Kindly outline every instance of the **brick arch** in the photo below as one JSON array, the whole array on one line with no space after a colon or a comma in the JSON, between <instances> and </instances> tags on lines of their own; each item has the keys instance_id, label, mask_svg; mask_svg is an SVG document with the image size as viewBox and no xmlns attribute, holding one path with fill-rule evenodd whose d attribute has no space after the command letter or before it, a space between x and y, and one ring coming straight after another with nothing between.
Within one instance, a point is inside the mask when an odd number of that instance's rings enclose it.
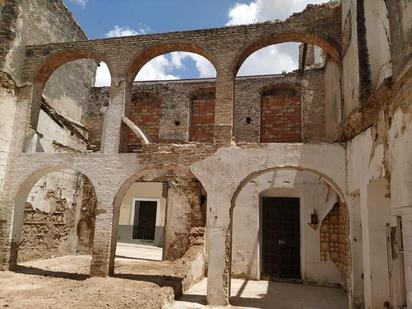
<instances>
[{"instance_id":1,"label":"brick arch","mask_svg":"<svg viewBox=\"0 0 412 309\"><path fill-rule=\"evenodd\" d=\"M174 177L182 176L183 175L187 175L188 171L174 166L169 166L167 170L161 167L157 166L151 166L134 171L124 178L117 190L116 194L113 201L113 214L110 253L109 264L109 274L113 274L115 265L114 265L116 249L117 237L117 232L119 223L121 204L132 184L139 181L146 182L166 181Z\"/></svg>"},{"instance_id":2,"label":"brick arch","mask_svg":"<svg viewBox=\"0 0 412 309\"><path fill-rule=\"evenodd\" d=\"M113 73L110 62L106 60L105 56L98 52L94 50L90 49L69 49L64 51L55 53L51 56L38 68L34 76L33 81L34 84L42 84L44 85L54 72L61 66L67 63L78 60L95 60L101 62L105 62L108 67L110 72Z\"/></svg>"},{"instance_id":3,"label":"brick arch","mask_svg":"<svg viewBox=\"0 0 412 309\"><path fill-rule=\"evenodd\" d=\"M131 86L136 76L143 66L151 60L158 56L172 52L191 52L200 55L204 57L215 67L216 71L218 67L215 57L212 52L201 46L192 42L178 41L169 41L171 42L166 42L154 44L137 53L133 58L129 66L127 73L127 83Z\"/></svg>"},{"instance_id":4,"label":"brick arch","mask_svg":"<svg viewBox=\"0 0 412 309\"><path fill-rule=\"evenodd\" d=\"M33 128L36 129L39 115L43 92L47 82L54 72L63 65L76 60L94 60L99 62L103 62L108 66L111 76L113 71L110 62L106 60L105 56L98 52L92 49L69 49L64 51L58 52L49 57L43 64L41 64L34 75L33 80L32 103L31 109L30 123Z\"/></svg>"},{"instance_id":5,"label":"brick arch","mask_svg":"<svg viewBox=\"0 0 412 309\"><path fill-rule=\"evenodd\" d=\"M198 97L210 95L215 95L216 91L215 87L202 87L192 91L189 95L190 102L191 101Z\"/></svg>"},{"instance_id":6,"label":"brick arch","mask_svg":"<svg viewBox=\"0 0 412 309\"><path fill-rule=\"evenodd\" d=\"M235 205L235 202L240 192L246 185L248 183L255 178L261 175L279 170L290 169L300 171L305 171L310 172L318 176L335 190L342 202L345 202L345 197L344 192L332 178L325 174L315 169L307 167L293 166L278 166L255 171L251 173L240 181L231 199L231 207L230 211L232 212Z\"/></svg>"},{"instance_id":7,"label":"brick arch","mask_svg":"<svg viewBox=\"0 0 412 309\"><path fill-rule=\"evenodd\" d=\"M294 92L295 95L300 96L302 93L302 85L300 82L282 81L283 82L279 82L271 83L260 88L258 91L261 96L266 95L266 94L271 92L272 91L290 91Z\"/></svg>"},{"instance_id":8,"label":"brick arch","mask_svg":"<svg viewBox=\"0 0 412 309\"><path fill-rule=\"evenodd\" d=\"M17 264L18 249L23 225L25 204L30 193L36 183L43 177L51 173L66 170L71 170L79 173L88 178L91 183L98 201L99 197L95 185L93 182L92 177L88 176L87 173L79 169L73 168L72 166L60 165L54 165L52 166L46 166L33 172L16 184L16 191L12 201L13 205L13 220L12 224L11 247L8 264L10 269L14 269Z\"/></svg>"},{"instance_id":9,"label":"brick arch","mask_svg":"<svg viewBox=\"0 0 412 309\"><path fill-rule=\"evenodd\" d=\"M336 63L341 64L341 57L340 50L337 46L337 44L329 41L315 34L309 33L289 32L291 33L284 33L276 35L262 37L257 40L252 42L242 49L235 58L233 65L232 63L233 72L234 76L236 76L240 68L246 59L255 52L263 48L273 45L282 43L293 42L300 42L318 46L324 50Z\"/></svg>"}]
</instances>

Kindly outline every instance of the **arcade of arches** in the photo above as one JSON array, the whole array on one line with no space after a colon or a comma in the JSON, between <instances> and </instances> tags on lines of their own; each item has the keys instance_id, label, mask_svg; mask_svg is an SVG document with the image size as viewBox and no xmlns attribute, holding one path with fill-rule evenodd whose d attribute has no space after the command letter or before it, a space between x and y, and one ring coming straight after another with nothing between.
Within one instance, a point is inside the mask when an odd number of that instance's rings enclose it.
<instances>
[{"instance_id":1,"label":"arcade of arches","mask_svg":"<svg viewBox=\"0 0 412 309\"><path fill-rule=\"evenodd\" d=\"M226 305L231 301L230 279L281 280L340 288L350 308L404 308L412 306L412 116L412 48L409 43L412 31L412 4L397 0L374 6L367 1L345 0L310 6L285 20L248 25L97 40L88 40L60 0L51 8L66 27L52 34L39 30L39 39L0 38L9 47L7 58L0 51L0 105L7 114L0 116L0 270L14 270L23 261L70 254L91 255L90 276L120 276L115 259L121 255L119 245L149 247L159 253L159 259L184 264L188 273L179 281L177 291L185 291L195 282L207 276L207 304ZM216 78L162 81L134 81L144 65L156 57L172 52L189 52L204 56L216 70ZM247 57L262 48L286 42L300 42L299 66L296 71L262 76L236 76ZM35 20L13 0L0 5L15 13L16 21L4 24L14 34L20 17L25 29ZM105 62L111 74L111 87L93 87L98 62Z\"/></svg>"}]
</instances>

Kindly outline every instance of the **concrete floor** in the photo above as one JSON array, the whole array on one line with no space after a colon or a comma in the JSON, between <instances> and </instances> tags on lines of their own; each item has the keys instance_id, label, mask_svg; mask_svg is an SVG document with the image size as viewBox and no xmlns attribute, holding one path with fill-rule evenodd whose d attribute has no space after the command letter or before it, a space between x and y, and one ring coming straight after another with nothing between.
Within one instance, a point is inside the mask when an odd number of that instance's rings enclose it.
<instances>
[{"instance_id":1,"label":"concrete floor","mask_svg":"<svg viewBox=\"0 0 412 309\"><path fill-rule=\"evenodd\" d=\"M348 309L347 297L341 289L303 285L299 284L274 282L270 281L250 281L239 279L232 279L231 300L232 308L241 309L239 308L252 309ZM197 309L210 308L206 306L206 297L207 279L205 279L196 284L185 293L180 300L171 305L166 309Z\"/></svg>"},{"instance_id":2,"label":"concrete floor","mask_svg":"<svg viewBox=\"0 0 412 309\"><path fill-rule=\"evenodd\" d=\"M162 261L162 255L163 249L152 245L137 244L123 243L118 243L116 250L116 258L122 258L135 259L155 261Z\"/></svg>"}]
</instances>

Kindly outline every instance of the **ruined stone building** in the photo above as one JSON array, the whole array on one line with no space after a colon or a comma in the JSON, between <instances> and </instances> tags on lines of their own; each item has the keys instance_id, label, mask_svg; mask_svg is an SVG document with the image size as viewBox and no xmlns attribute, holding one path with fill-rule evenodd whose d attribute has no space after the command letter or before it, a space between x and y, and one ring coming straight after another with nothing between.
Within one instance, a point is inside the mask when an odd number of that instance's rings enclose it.
<instances>
[{"instance_id":1,"label":"ruined stone building","mask_svg":"<svg viewBox=\"0 0 412 309\"><path fill-rule=\"evenodd\" d=\"M0 270L14 269L18 262L61 255L91 254L90 275L104 277L113 274L117 242L136 243L148 242L163 249L163 260L181 259L203 233L206 241L200 255L203 275L207 277L207 302L212 305L224 305L230 302L230 281L232 277L259 280L270 278L293 279L309 284L341 287L346 293L351 308L412 308L412 2L403 0L344 0L309 7L285 20L250 25L95 40L89 40L61 1L9 0L0 3ZM135 82L136 75L145 64L157 56L174 51L191 52L201 55L212 63L217 73L214 79ZM254 52L264 47L285 42L301 42L299 70L286 74L237 78L240 66ZM107 64L111 74L111 87L94 87L96 69L100 62Z\"/></svg>"}]
</instances>

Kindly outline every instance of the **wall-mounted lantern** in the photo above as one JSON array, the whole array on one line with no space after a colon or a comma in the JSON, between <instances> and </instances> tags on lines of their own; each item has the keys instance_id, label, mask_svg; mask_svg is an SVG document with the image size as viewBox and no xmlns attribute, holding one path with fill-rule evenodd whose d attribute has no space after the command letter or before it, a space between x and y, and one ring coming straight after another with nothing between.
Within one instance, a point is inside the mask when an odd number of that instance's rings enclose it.
<instances>
[{"instance_id":1,"label":"wall-mounted lantern","mask_svg":"<svg viewBox=\"0 0 412 309\"><path fill-rule=\"evenodd\" d=\"M308 223L310 227L314 229L315 230L317 230L319 226L319 221L318 214L316 209L313 209L313 212L311 214L311 218L310 223Z\"/></svg>"}]
</instances>

